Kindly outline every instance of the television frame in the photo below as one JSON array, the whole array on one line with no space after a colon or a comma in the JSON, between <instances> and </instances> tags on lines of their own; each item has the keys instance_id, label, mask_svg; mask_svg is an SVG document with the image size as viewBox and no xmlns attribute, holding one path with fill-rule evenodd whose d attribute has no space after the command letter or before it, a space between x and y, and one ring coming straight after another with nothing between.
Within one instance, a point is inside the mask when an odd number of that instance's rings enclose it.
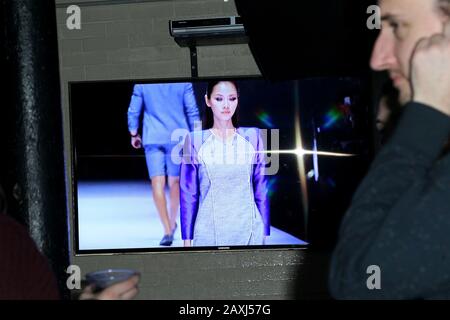
<instances>
[{"instance_id":1,"label":"television frame","mask_svg":"<svg viewBox=\"0 0 450 320\"><path fill-rule=\"evenodd\" d=\"M189 77L156 78L150 79L130 79L68 81L69 128L70 132L70 143L71 173L70 182L72 189L72 196L70 200L71 218L73 229L73 247L75 256L102 255L131 254L179 253L196 252L200 253L209 252L214 253L226 251L241 252L275 250L304 250L310 248L311 244L285 244L248 246L220 246L194 247L174 247L170 246L166 247L128 248L118 249L80 249L80 235L78 197L78 190L77 147L75 142L73 118L73 108L72 101L73 95L72 91L75 84L101 83L143 83L148 84L155 83L204 82L212 80L234 80L238 81L245 80L256 80L271 81L260 75L241 75L237 76L213 76L193 78ZM282 81L289 81L302 80L304 79L286 79Z\"/></svg>"}]
</instances>

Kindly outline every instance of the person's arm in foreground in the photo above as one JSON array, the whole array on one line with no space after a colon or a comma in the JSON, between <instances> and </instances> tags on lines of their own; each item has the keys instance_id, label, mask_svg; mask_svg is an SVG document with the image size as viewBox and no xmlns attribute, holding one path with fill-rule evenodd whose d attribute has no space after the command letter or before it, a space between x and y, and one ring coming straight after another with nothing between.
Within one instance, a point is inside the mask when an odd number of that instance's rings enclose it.
<instances>
[{"instance_id":1,"label":"person's arm in foreground","mask_svg":"<svg viewBox=\"0 0 450 320\"><path fill-rule=\"evenodd\" d=\"M444 276L450 272L450 257L448 250L450 246L450 220L447 216L450 212L450 155L441 160L442 171L437 175L432 176L430 172L441 149L450 132L450 118L426 106L417 104L410 104L405 107L404 116L389 144L385 146L375 160L367 176L357 191L341 227L339 241L333 255L330 273L330 289L335 298L414 298L448 284ZM381 290L369 290L366 282L369 276L366 269L372 265L379 266L381 271Z\"/></svg>"}]
</instances>

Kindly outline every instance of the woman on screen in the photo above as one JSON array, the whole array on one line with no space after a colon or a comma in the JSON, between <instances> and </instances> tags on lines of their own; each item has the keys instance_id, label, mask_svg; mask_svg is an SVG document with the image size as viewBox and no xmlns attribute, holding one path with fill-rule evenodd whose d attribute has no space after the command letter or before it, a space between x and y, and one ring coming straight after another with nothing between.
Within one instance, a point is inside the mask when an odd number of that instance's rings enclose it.
<instances>
[{"instance_id":1,"label":"woman on screen","mask_svg":"<svg viewBox=\"0 0 450 320\"><path fill-rule=\"evenodd\" d=\"M265 245L265 239L270 233L269 208L266 185L264 145L258 128L236 127L236 110L238 106L238 88L234 81L216 81L209 83L205 97L206 105L206 130L191 132L186 138L183 150L180 179L181 230L185 246L220 246L243 245Z\"/></svg>"}]
</instances>

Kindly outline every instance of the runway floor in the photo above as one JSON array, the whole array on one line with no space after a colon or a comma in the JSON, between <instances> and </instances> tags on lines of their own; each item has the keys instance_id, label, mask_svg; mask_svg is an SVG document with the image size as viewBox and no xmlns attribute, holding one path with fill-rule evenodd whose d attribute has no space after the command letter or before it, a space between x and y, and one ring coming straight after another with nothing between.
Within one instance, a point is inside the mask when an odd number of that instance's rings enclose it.
<instances>
[{"instance_id":1,"label":"runway floor","mask_svg":"<svg viewBox=\"0 0 450 320\"><path fill-rule=\"evenodd\" d=\"M159 247L159 243L163 235L163 229L153 202L150 181L122 181L118 182L78 182L78 214L79 250L129 249L137 249ZM271 234L266 243L268 245L298 245L307 243L275 227L271 227ZM172 247L183 247L180 229L178 226Z\"/></svg>"}]
</instances>

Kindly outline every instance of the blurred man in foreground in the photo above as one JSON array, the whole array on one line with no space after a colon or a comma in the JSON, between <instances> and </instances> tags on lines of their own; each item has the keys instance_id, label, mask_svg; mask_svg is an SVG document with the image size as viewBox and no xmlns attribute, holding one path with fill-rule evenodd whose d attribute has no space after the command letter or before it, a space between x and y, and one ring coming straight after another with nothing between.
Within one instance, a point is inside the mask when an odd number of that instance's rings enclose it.
<instances>
[{"instance_id":1,"label":"blurred man in foreground","mask_svg":"<svg viewBox=\"0 0 450 320\"><path fill-rule=\"evenodd\" d=\"M402 115L392 136L376 157L368 174L355 194L341 227L339 241L333 254L329 279L330 291L335 298L366 299L415 299L450 298L450 155L447 148L450 132L450 0L380 0L382 28L373 50L371 68L377 71L388 71L390 78L400 94L399 100L403 107Z\"/></svg>"}]
</instances>

